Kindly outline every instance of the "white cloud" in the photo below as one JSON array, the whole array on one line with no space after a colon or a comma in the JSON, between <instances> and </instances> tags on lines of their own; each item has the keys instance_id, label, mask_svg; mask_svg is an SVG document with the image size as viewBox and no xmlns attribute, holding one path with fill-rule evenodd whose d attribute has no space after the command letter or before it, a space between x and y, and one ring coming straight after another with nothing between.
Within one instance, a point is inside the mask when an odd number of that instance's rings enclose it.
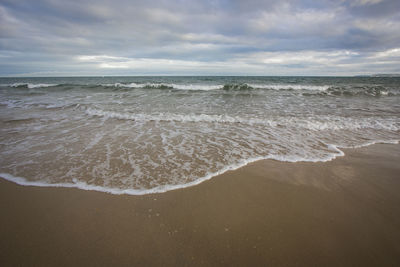
<instances>
[{"instance_id":1,"label":"white cloud","mask_svg":"<svg viewBox=\"0 0 400 267\"><path fill-rule=\"evenodd\" d=\"M261 12L260 15L250 19L249 22L250 29L257 32L266 33L272 32L283 35L313 35L317 34L321 36L327 36L343 32L343 27L335 21L343 10L342 8L336 8L328 10L306 9L297 9L287 5L284 5L282 9ZM337 24L328 30L327 29L327 25Z\"/></svg>"},{"instance_id":2,"label":"white cloud","mask_svg":"<svg viewBox=\"0 0 400 267\"><path fill-rule=\"evenodd\" d=\"M384 51L377 52L371 56L371 58L378 59L388 59L392 60L398 58L396 59L400 59L400 48L393 48L395 49L391 49Z\"/></svg>"},{"instance_id":3,"label":"white cloud","mask_svg":"<svg viewBox=\"0 0 400 267\"><path fill-rule=\"evenodd\" d=\"M118 62L123 61L121 62L129 60L129 59L123 57L119 57L104 55L82 55L75 58L79 61L80 61L92 63L102 63L112 61L116 61Z\"/></svg>"},{"instance_id":4,"label":"white cloud","mask_svg":"<svg viewBox=\"0 0 400 267\"><path fill-rule=\"evenodd\" d=\"M384 1L385 0L351 0L349 1L351 6L357 6L372 5L377 4Z\"/></svg>"},{"instance_id":5,"label":"white cloud","mask_svg":"<svg viewBox=\"0 0 400 267\"><path fill-rule=\"evenodd\" d=\"M382 52L360 54L360 53L348 50L326 51L305 51L283 52L258 52L245 55L240 55L224 61L208 61L182 60L158 58L139 58L119 57L104 55L96 55L80 56L75 59L81 62L88 63L91 68L95 68L99 70L114 70L121 69L144 73L148 70L156 72L166 71L171 74L177 74L187 72L191 72L205 74L227 74L225 73L238 74L251 73L257 75L278 75L284 72L288 75L314 75L317 71L321 74L336 75L349 75L360 74L359 70L366 70L370 66L379 66L383 70L390 69L396 61L392 58L400 55L400 49L396 48Z\"/></svg>"}]
</instances>

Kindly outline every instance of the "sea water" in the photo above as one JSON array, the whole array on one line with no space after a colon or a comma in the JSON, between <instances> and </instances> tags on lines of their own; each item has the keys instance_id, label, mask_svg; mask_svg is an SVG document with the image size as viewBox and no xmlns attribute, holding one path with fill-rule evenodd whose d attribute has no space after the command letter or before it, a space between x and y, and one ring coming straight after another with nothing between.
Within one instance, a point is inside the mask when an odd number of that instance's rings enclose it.
<instances>
[{"instance_id":1,"label":"sea water","mask_svg":"<svg viewBox=\"0 0 400 267\"><path fill-rule=\"evenodd\" d=\"M121 194L143 194L161 192L194 185L226 171L235 169L257 160L268 159L291 162L304 161L314 162L327 161L343 155L341 148L359 147L379 142L396 144L400 138L400 78L390 77L119 77L72 77L68 78L0 78L0 177L24 185L71 187Z\"/></svg>"}]
</instances>

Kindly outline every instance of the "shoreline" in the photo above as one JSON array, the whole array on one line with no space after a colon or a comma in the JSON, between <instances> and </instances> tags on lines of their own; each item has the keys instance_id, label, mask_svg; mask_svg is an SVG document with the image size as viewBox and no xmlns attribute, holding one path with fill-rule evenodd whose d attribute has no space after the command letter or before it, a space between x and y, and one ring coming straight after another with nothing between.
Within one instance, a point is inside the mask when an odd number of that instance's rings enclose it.
<instances>
[{"instance_id":1,"label":"shoreline","mask_svg":"<svg viewBox=\"0 0 400 267\"><path fill-rule=\"evenodd\" d=\"M400 264L400 196L397 191L400 187L399 144L377 144L366 147L353 149L344 149L346 155L327 162L303 162L291 163L268 160L256 161L236 170L230 171L194 186L162 193L135 196L106 194L94 191L85 191L74 188L54 188L22 186L0 179L0 204L3 214L0 224L0 264L4 266L25 265L60 266L83 265L139 265L154 266L191 265L198 266L239 265L308 266L313 265L342 266L395 266Z\"/></svg>"},{"instance_id":2,"label":"shoreline","mask_svg":"<svg viewBox=\"0 0 400 267\"><path fill-rule=\"evenodd\" d=\"M214 173L207 174L206 176L185 184L179 185L174 185L160 186L149 189L129 189L111 188L95 185L90 185L84 182L66 183L53 183L51 184L38 181L30 181L23 177L17 177L7 173L0 173L0 179L3 179L21 186L45 187L52 188L73 188L86 191L93 191L111 194L114 195L130 195L135 196L153 194L162 194L171 191L183 189L198 185L209 180L229 172L234 171L260 161L269 161L269 160L286 163L322 163L331 161L341 157L346 156L345 150L351 150L358 149L378 144L399 144L400 140L388 140L386 141L378 140L365 143L357 146L344 148L329 144L326 146L339 153L336 155L332 155L328 158L315 161L313 160L308 161L300 160L281 160L280 157L274 156L262 157L244 160L240 163L228 166Z\"/></svg>"}]
</instances>

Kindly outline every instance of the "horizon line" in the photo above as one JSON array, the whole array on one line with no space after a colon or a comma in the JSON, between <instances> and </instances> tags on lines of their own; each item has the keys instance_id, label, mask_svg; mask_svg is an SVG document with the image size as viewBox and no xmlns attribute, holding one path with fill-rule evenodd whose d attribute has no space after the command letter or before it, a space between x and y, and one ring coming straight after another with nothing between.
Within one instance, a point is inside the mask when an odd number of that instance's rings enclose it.
<instances>
[{"instance_id":1,"label":"horizon line","mask_svg":"<svg viewBox=\"0 0 400 267\"><path fill-rule=\"evenodd\" d=\"M194 74L190 75L172 75L168 74L154 75L150 75L145 74L141 75L77 75L55 76L4 76L0 75L0 78L81 78L100 77L104 78L109 77L400 77L400 73L384 73L380 74L368 74L346 75L244 75L246 74L240 75L198 75Z\"/></svg>"}]
</instances>

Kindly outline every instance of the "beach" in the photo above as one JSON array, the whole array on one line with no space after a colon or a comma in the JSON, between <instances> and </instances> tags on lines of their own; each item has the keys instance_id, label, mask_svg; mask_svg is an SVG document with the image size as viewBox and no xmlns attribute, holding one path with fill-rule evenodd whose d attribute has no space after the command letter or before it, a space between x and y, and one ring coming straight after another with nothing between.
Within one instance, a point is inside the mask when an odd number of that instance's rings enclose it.
<instances>
[{"instance_id":1,"label":"beach","mask_svg":"<svg viewBox=\"0 0 400 267\"><path fill-rule=\"evenodd\" d=\"M400 0L313 1L116 1L0 0L0 209L0 266L360 266L400 266L400 30Z\"/></svg>"},{"instance_id":2,"label":"beach","mask_svg":"<svg viewBox=\"0 0 400 267\"><path fill-rule=\"evenodd\" d=\"M0 203L3 216L0 222L0 266L170 266L244 266L398 266L400 262L400 164L400 145L386 144L377 144L357 149L343 149L346 155L327 162L299 162L293 163L270 160L257 161L239 169L222 174L195 186L156 194L138 195L118 195L72 188L55 188L20 186L5 180L0 180Z\"/></svg>"}]
</instances>

